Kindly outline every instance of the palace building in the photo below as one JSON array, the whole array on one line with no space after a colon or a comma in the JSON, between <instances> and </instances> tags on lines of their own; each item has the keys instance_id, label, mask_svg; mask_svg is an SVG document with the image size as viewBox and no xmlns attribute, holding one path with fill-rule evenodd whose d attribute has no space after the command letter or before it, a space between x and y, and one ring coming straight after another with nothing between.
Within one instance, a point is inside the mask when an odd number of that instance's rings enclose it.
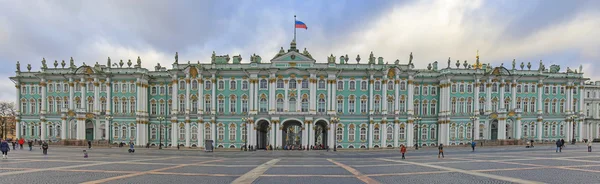
<instances>
[{"instance_id":1,"label":"palace building","mask_svg":"<svg viewBox=\"0 0 600 184\"><path fill-rule=\"evenodd\" d=\"M523 140L552 141L558 139L585 139L584 127L590 136L589 125L584 126L584 77L582 73L568 69L563 73L556 64L546 68L541 60L539 64L512 62L512 66L494 66L481 62L478 54L472 64L465 61L432 62L425 68L415 68L411 52L408 62L401 63L397 60L390 62L371 53L367 58L330 55L325 62L318 62L306 49L299 51L294 40L288 50L282 49L267 63L258 55L250 55L250 62L242 62L242 56L217 55L213 52L210 62L180 63L176 54L171 69L158 65L152 69L141 68L142 60L138 57L137 62L108 60L106 65L101 64L76 66L73 57L69 63L54 61L54 67L48 67L44 58L40 71L32 71L29 64L25 72L17 65L16 76L9 78L16 84L18 113L16 135L28 139L55 140L67 139L82 140L108 140L113 143L134 141L136 145L157 145L161 143L165 146L205 147L205 140L212 140L216 148L239 148L246 144L264 148L270 145L282 147L288 145L320 145L341 148L376 148L420 145L425 146L467 144L474 140Z\"/></svg>"}]
</instances>

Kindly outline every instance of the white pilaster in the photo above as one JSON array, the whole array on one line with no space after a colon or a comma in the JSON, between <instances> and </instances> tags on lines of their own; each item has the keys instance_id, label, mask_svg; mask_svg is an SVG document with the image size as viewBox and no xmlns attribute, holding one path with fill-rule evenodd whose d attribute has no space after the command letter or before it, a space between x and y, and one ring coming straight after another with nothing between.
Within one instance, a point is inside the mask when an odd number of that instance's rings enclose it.
<instances>
[{"instance_id":1,"label":"white pilaster","mask_svg":"<svg viewBox=\"0 0 600 184\"><path fill-rule=\"evenodd\" d=\"M414 124L410 118L408 122L405 130L406 140L407 147L414 147L414 140L413 136L414 132L414 128L413 126Z\"/></svg>"},{"instance_id":2,"label":"white pilaster","mask_svg":"<svg viewBox=\"0 0 600 184\"><path fill-rule=\"evenodd\" d=\"M187 122L185 124L185 137L186 141L185 143L185 147L189 147L191 146L190 142L191 144L191 129L190 124L191 123Z\"/></svg>"},{"instance_id":3,"label":"white pilaster","mask_svg":"<svg viewBox=\"0 0 600 184\"><path fill-rule=\"evenodd\" d=\"M399 131L398 133L399 129L399 124L398 122L394 122L394 131L393 135L394 139L394 145L395 149L397 147L399 147L399 135L398 137ZM438 135L438 139L439 137L441 135Z\"/></svg>"},{"instance_id":4,"label":"white pilaster","mask_svg":"<svg viewBox=\"0 0 600 184\"><path fill-rule=\"evenodd\" d=\"M373 123L369 122L368 134L369 136L368 135L369 145L368 144L369 148L373 148L374 147L373 142L373 136L374 138L373 133L374 133L373 130Z\"/></svg>"},{"instance_id":5,"label":"white pilaster","mask_svg":"<svg viewBox=\"0 0 600 184\"><path fill-rule=\"evenodd\" d=\"M45 120L44 120L42 121L41 122L41 126L40 139L43 141L45 141L47 137L47 124Z\"/></svg>"},{"instance_id":6,"label":"white pilaster","mask_svg":"<svg viewBox=\"0 0 600 184\"><path fill-rule=\"evenodd\" d=\"M387 126L386 122L382 122L380 129L381 135L380 134L381 143L380 148L386 148L387 146Z\"/></svg>"}]
</instances>

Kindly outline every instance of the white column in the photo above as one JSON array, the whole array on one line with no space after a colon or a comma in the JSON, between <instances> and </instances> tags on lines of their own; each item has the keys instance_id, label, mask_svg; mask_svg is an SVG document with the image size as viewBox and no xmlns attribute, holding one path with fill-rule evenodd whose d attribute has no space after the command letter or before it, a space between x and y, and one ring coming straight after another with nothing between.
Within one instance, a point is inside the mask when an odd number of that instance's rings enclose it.
<instances>
[{"instance_id":1,"label":"white column","mask_svg":"<svg viewBox=\"0 0 600 184\"><path fill-rule=\"evenodd\" d=\"M336 99L337 93L337 83L334 78L334 82L332 84L333 88L331 97L330 98L331 103L330 108L332 113L335 114L337 111L336 101L337 97Z\"/></svg>"},{"instance_id":2,"label":"white column","mask_svg":"<svg viewBox=\"0 0 600 184\"><path fill-rule=\"evenodd\" d=\"M290 82L286 79L285 81L284 79L284 105L283 103L284 112L289 112L289 100L288 95L289 87L288 82Z\"/></svg>"},{"instance_id":3,"label":"white column","mask_svg":"<svg viewBox=\"0 0 600 184\"><path fill-rule=\"evenodd\" d=\"M516 80L513 80L511 84L511 104L510 108L513 109L517 108L516 107L516 87L517 83ZM542 94L543 92L541 90L537 90L538 94ZM538 104L538 106L541 106L541 104ZM532 112L535 109L531 109Z\"/></svg>"},{"instance_id":4,"label":"white column","mask_svg":"<svg viewBox=\"0 0 600 184\"><path fill-rule=\"evenodd\" d=\"M373 114L373 105L374 93L373 95L374 80L373 75L370 75L369 82L369 98L367 114ZM369 130L370 131L372 127L370 127ZM372 146L372 143L370 143L370 146Z\"/></svg>"},{"instance_id":5,"label":"white column","mask_svg":"<svg viewBox=\"0 0 600 184\"><path fill-rule=\"evenodd\" d=\"M272 121L271 123L271 128L269 132L269 145L270 143L273 147L274 150L277 145L276 144L276 133L278 130L276 124L275 125Z\"/></svg>"},{"instance_id":6,"label":"white column","mask_svg":"<svg viewBox=\"0 0 600 184\"><path fill-rule=\"evenodd\" d=\"M309 141L308 140L308 135L309 135L308 133L310 129L309 124L306 123L306 121L303 123L304 127L303 125L302 136L301 145L303 146L307 145Z\"/></svg>"},{"instance_id":7,"label":"white column","mask_svg":"<svg viewBox=\"0 0 600 184\"><path fill-rule=\"evenodd\" d=\"M382 91L380 102L382 114L384 115L388 114L387 111L388 110L387 107L387 82L386 80L382 80L382 87L381 91Z\"/></svg>"},{"instance_id":8,"label":"white column","mask_svg":"<svg viewBox=\"0 0 600 184\"><path fill-rule=\"evenodd\" d=\"M278 122L275 124L276 126L275 132L276 136L276 143L279 148L281 148L283 146L282 139L282 131L280 125L280 123Z\"/></svg>"},{"instance_id":9,"label":"white column","mask_svg":"<svg viewBox=\"0 0 600 184\"><path fill-rule=\"evenodd\" d=\"M301 110L301 103L302 95L301 90L302 86L301 88L301 83L298 83L299 80L297 80L296 93L297 94L296 97L296 112L300 112ZM272 141L271 144L273 143Z\"/></svg>"},{"instance_id":10,"label":"white column","mask_svg":"<svg viewBox=\"0 0 600 184\"><path fill-rule=\"evenodd\" d=\"M43 141L47 140L46 139L47 134L46 131L47 130L46 125L47 127L46 121L42 120L44 121L41 121L41 126L40 139Z\"/></svg>"},{"instance_id":11,"label":"white column","mask_svg":"<svg viewBox=\"0 0 600 184\"><path fill-rule=\"evenodd\" d=\"M584 124L583 120L579 120L578 124L577 122L578 136L580 136L576 139L579 141L583 141L584 138L583 133L583 125L584 127L583 122Z\"/></svg>"},{"instance_id":12,"label":"white column","mask_svg":"<svg viewBox=\"0 0 600 184\"><path fill-rule=\"evenodd\" d=\"M40 114L45 114L46 112L47 93L47 84L45 83L46 81L45 79L41 79L42 87L41 99L42 101L40 109ZM37 104L37 101L36 102Z\"/></svg>"},{"instance_id":13,"label":"white column","mask_svg":"<svg viewBox=\"0 0 600 184\"><path fill-rule=\"evenodd\" d=\"M72 110L74 109L74 85L79 85L75 83L74 83L72 78L70 78L69 81L69 109ZM110 102L109 100L108 102Z\"/></svg>"},{"instance_id":14,"label":"white column","mask_svg":"<svg viewBox=\"0 0 600 184\"><path fill-rule=\"evenodd\" d=\"M100 93L100 86L98 78L95 78L94 81L93 86L94 84L94 110L93 112L97 115L101 114L100 113ZM94 134L97 135L97 133ZM97 137L99 136L94 136ZM99 124L98 122L97 124Z\"/></svg>"},{"instance_id":15,"label":"white column","mask_svg":"<svg viewBox=\"0 0 600 184\"><path fill-rule=\"evenodd\" d=\"M111 114L112 106L113 106L112 101L112 96L111 98L112 90L111 86L112 87L110 78L107 78L106 84L107 86L107 92L106 90L107 100L106 115L110 115ZM107 131L106 136L109 136L108 131ZM70 101L71 105L73 103L72 100ZM71 93L72 91L72 87L70 87ZM69 107L72 109L72 106ZM109 130L108 127L106 130ZM109 124L107 123L106 123L107 125Z\"/></svg>"},{"instance_id":16,"label":"white column","mask_svg":"<svg viewBox=\"0 0 600 184\"><path fill-rule=\"evenodd\" d=\"M314 78L313 74L311 74L311 81L309 86L310 92L309 99L309 105L310 103L309 110L310 114L314 114L316 111L316 96L317 84L317 80L318 79Z\"/></svg>"},{"instance_id":17,"label":"white column","mask_svg":"<svg viewBox=\"0 0 600 184\"><path fill-rule=\"evenodd\" d=\"M538 114L542 114L543 106L544 105L542 95L544 93L543 89L543 85L542 80L539 80L538 83L538 88L537 93L538 91L537 102L536 101L537 112ZM516 100L516 98L512 100ZM515 103L517 102L512 102Z\"/></svg>"},{"instance_id":18,"label":"white column","mask_svg":"<svg viewBox=\"0 0 600 184\"><path fill-rule=\"evenodd\" d=\"M191 138L190 140L191 136L191 131L190 122L186 122L185 125L185 136L186 140L185 145L186 147L190 147L191 143L190 145Z\"/></svg>"},{"instance_id":19,"label":"white column","mask_svg":"<svg viewBox=\"0 0 600 184\"><path fill-rule=\"evenodd\" d=\"M368 138L369 142L367 143L369 143L368 147L371 148L373 148L374 147L373 142L373 123L369 122L368 133Z\"/></svg>"},{"instance_id":20,"label":"white column","mask_svg":"<svg viewBox=\"0 0 600 184\"><path fill-rule=\"evenodd\" d=\"M393 134L394 140L394 147L398 147L399 146L398 141L399 143L399 137L398 135L399 131L398 133L399 129L399 124L398 122L394 122L394 134L393 132L394 136ZM439 137L441 135L438 135L438 139Z\"/></svg>"},{"instance_id":21,"label":"white column","mask_svg":"<svg viewBox=\"0 0 600 184\"><path fill-rule=\"evenodd\" d=\"M313 145L314 145L315 136L314 129L314 122L311 122L307 124L307 136L308 142L306 143L308 146ZM307 145L303 145L305 146Z\"/></svg>"},{"instance_id":22,"label":"white column","mask_svg":"<svg viewBox=\"0 0 600 184\"><path fill-rule=\"evenodd\" d=\"M144 130L143 132L143 130L142 123L138 121L136 124L136 130L135 145L138 145L139 146L143 144L142 140Z\"/></svg>"},{"instance_id":23,"label":"white column","mask_svg":"<svg viewBox=\"0 0 600 184\"><path fill-rule=\"evenodd\" d=\"M505 83L504 79L502 79L500 84L499 87L499 106L503 108L497 108L500 109L504 109L504 93ZM505 109L506 112L510 111L508 110L510 109Z\"/></svg>"},{"instance_id":24,"label":"white column","mask_svg":"<svg viewBox=\"0 0 600 184\"><path fill-rule=\"evenodd\" d=\"M395 91L394 106L394 112L390 112L390 113L397 114L399 113L399 96L400 98L399 93L400 93L399 86L398 76L396 76L396 80L394 82L395 88L394 86ZM395 143L395 147L398 147L397 143Z\"/></svg>"},{"instance_id":25,"label":"white column","mask_svg":"<svg viewBox=\"0 0 600 184\"><path fill-rule=\"evenodd\" d=\"M332 80L328 79L327 82L326 87L327 93L326 93L327 95L325 96L326 100L326 108L325 112L329 112L328 111L330 108L330 99L331 89L332 91L331 86L332 88L331 84Z\"/></svg>"},{"instance_id":26,"label":"white column","mask_svg":"<svg viewBox=\"0 0 600 184\"><path fill-rule=\"evenodd\" d=\"M198 122L197 134L198 136L197 143L198 147L205 147L204 144L204 123L201 123L199 120ZM204 88L200 88L198 89L202 89Z\"/></svg>"},{"instance_id":27,"label":"white column","mask_svg":"<svg viewBox=\"0 0 600 184\"><path fill-rule=\"evenodd\" d=\"M255 112L254 105L255 101L254 103L255 96L258 96L258 94L254 94L255 81L256 80L252 78L250 79L249 80L249 89L248 93L249 93L248 99L248 103L249 107L248 108L249 114L253 114L254 110ZM201 91L200 89L199 91Z\"/></svg>"},{"instance_id":28,"label":"white column","mask_svg":"<svg viewBox=\"0 0 600 184\"><path fill-rule=\"evenodd\" d=\"M380 137L381 143L380 148L386 148L387 146L387 126L386 122L382 122L380 129L381 131L380 130L381 134Z\"/></svg>"},{"instance_id":29,"label":"white column","mask_svg":"<svg viewBox=\"0 0 600 184\"><path fill-rule=\"evenodd\" d=\"M515 138L516 140L521 139L522 135L522 129L523 129L522 127L521 114L517 114L516 123L516 127L515 125L516 130L516 134Z\"/></svg>"},{"instance_id":30,"label":"white column","mask_svg":"<svg viewBox=\"0 0 600 184\"><path fill-rule=\"evenodd\" d=\"M17 91L16 96L17 94L15 106L16 114L17 115L23 114L25 112L21 112L21 86L19 82L17 81L15 81L16 93ZM22 134L17 134L17 138L18 137ZM17 129L20 129L18 126ZM35 90L34 88L33 90Z\"/></svg>"},{"instance_id":31,"label":"white column","mask_svg":"<svg viewBox=\"0 0 600 184\"><path fill-rule=\"evenodd\" d=\"M414 96L414 90L413 77L411 74L408 79L408 87L407 89L408 93L408 97L406 101L407 107L408 107L407 110L408 115L411 116L415 114L414 106L413 102Z\"/></svg>"},{"instance_id":32,"label":"white column","mask_svg":"<svg viewBox=\"0 0 600 184\"><path fill-rule=\"evenodd\" d=\"M216 134L216 122L211 122L211 136L213 141L215 141L212 143L216 142L217 137ZM214 146L215 147L217 147L216 143ZM253 131L248 131L251 132Z\"/></svg>"},{"instance_id":33,"label":"white column","mask_svg":"<svg viewBox=\"0 0 600 184\"><path fill-rule=\"evenodd\" d=\"M537 134L536 134L538 138L538 141L541 141L542 140L543 130L542 121L537 121L537 127L536 125L537 130Z\"/></svg>"},{"instance_id":34,"label":"white column","mask_svg":"<svg viewBox=\"0 0 600 184\"><path fill-rule=\"evenodd\" d=\"M66 117L61 119L61 138L62 140L67 139L67 130ZM19 131L17 134L18 137L23 133L18 130L20 130L20 126L16 126L18 132ZM17 125L19 125L18 123Z\"/></svg>"},{"instance_id":35,"label":"white column","mask_svg":"<svg viewBox=\"0 0 600 184\"><path fill-rule=\"evenodd\" d=\"M193 105L197 105L198 112L197 112L199 119L201 119L200 115L204 113L204 93L203 95L204 87L203 85L204 83L201 75L199 75L197 79L198 81L198 88L197 92L198 102L197 104L191 104ZM200 147L201 144L199 142L198 146ZM200 129L200 128L201 127L197 128Z\"/></svg>"},{"instance_id":36,"label":"white column","mask_svg":"<svg viewBox=\"0 0 600 184\"><path fill-rule=\"evenodd\" d=\"M475 115L479 116L479 109L480 111L479 102L479 93L480 87L479 83L480 83L479 79L476 79L474 85L474 89L473 102L474 108L473 112L475 112Z\"/></svg>"},{"instance_id":37,"label":"white column","mask_svg":"<svg viewBox=\"0 0 600 184\"><path fill-rule=\"evenodd\" d=\"M105 121L105 139L108 140L109 140L110 134L111 136L110 132L113 130L109 129L109 125L110 125L109 121ZM66 119L65 121L65 126L62 127L66 127ZM65 130L65 134L62 135L66 135L66 128ZM111 138L110 140L112 140Z\"/></svg>"},{"instance_id":38,"label":"white column","mask_svg":"<svg viewBox=\"0 0 600 184\"><path fill-rule=\"evenodd\" d=\"M486 114L492 113L491 112L492 108L491 107L491 87L492 83L491 79L488 79L486 86Z\"/></svg>"},{"instance_id":39,"label":"white column","mask_svg":"<svg viewBox=\"0 0 600 184\"><path fill-rule=\"evenodd\" d=\"M271 79L269 81L269 93L268 97L269 99L268 105L268 109L267 109L269 113L270 114L274 112L276 107L273 105L276 99L275 100L275 96L276 80L277 80L272 73Z\"/></svg>"},{"instance_id":40,"label":"white column","mask_svg":"<svg viewBox=\"0 0 600 184\"><path fill-rule=\"evenodd\" d=\"M190 94L191 84L189 76L189 73L186 77L186 90L185 107L186 108L185 110L186 114L189 114L190 112L191 107L190 104L190 98L191 98ZM186 147L189 147L189 143L188 142ZM185 123L188 124L190 123Z\"/></svg>"},{"instance_id":41,"label":"white column","mask_svg":"<svg viewBox=\"0 0 600 184\"><path fill-rule=\"evenodd\" d=\"M81 104L82 104L81 108L86 109L86 112L89 112L90 109L87 109L87 101L86 97L87 89L87 83L84 78L81 78L80 84L81 86ZM84 131L85 133L85 129L84 127Z\"/></svg>"},{"instance_id":42,"label":"white column","mask_svg":"<svg viewBox=\"0 0 600 184\"><path fill-rule=\"evenodd\" d=\"M414 145L413 132L414 134L414 128L413 126L414 124L410 118L408 122L406 125L407 125L405 129L406 139L406 146L409 147L413 147Z\"/></svg>"},{"instance_id":43,"label":"white column","mask_svg":"<svg viewBox=\"0 0 600 184\"><path fill-rule=\"evenodd\" d=\"M178 143L178 127L179 127L177 123L174 121L172 121L171 124L171 141L172 147L177 147Z\"/></svg>"}]
</instances>

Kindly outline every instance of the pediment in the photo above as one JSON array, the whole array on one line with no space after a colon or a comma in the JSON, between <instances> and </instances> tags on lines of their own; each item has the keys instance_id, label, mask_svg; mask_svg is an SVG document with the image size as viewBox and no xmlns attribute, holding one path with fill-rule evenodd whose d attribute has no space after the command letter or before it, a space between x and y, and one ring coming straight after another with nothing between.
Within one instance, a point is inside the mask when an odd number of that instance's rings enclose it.
<instances>
[{"instance_id":1,"label":"pediment","mask_svg":"<svg viewBox=\"0 0 600 184\"><path fill-rule=\"evenodd\" d=\"M270 61L273 63L292 62L309 62L314 63L315 61L315 60L298 52L294 51L291 51L284 54L274 58Z\"/></svg>"}]
</instances>

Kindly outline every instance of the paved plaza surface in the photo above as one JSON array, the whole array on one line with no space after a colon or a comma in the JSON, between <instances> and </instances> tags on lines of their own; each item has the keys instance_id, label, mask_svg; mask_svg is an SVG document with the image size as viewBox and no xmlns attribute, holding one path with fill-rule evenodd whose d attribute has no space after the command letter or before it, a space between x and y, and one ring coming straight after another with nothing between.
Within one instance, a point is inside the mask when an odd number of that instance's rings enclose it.
<instances>
[{"instance_id":1,"label":"paved plaza surface","mask_svg":"<svg viewBox=\"0 0 600 184\"><path fill-rule=\"evenodd\" d=\"M207 153L196 150L162 150L138 148L134 154L128 154L126 148L96 148L88 151L90 158L83 158L82 148L68 147L51 147L48 155L44 156L37 146L31 153L27 150L10 150L8 159L0 160L0 183L182 183L333 183L458 183L462 184L475 183L600 183L600 152L587 152L585 145L568 145L562 153L555 153L553 146L537 146L531 149L520 147L482 147L473 152L467 147L445 147L445 158L438 159L436 148L427 148L418 150L408 149L407 160L401 160L398 150L352 151L345 150L336 152L314 151L291 151L217 152Z\"/></svg>"}]
</instances>

